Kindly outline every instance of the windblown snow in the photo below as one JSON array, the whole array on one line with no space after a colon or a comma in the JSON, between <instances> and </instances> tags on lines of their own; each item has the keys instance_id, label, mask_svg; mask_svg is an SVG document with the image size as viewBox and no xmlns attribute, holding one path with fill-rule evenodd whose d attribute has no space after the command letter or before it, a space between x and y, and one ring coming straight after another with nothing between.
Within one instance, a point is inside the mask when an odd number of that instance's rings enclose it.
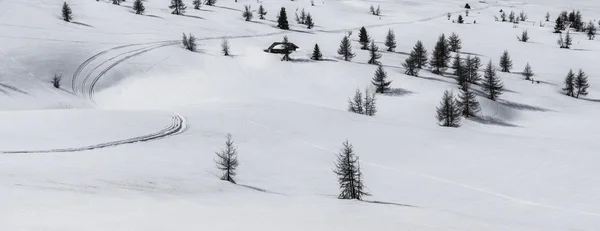
<instances>
[{"instance_id":1,"label":"windblown snow","mask_svg":"<svg viewBox=\"0 0 600 231\"><path fill-rule=\"evenodd\" d=\"M315 0L313 7L310 0L223 0L195 11L190 0L184 16L172 15L168 0L145 0L146 15L133 14L131 0L115 5L109 0L67 0L73 11L73 22L67 23L61 19L62 0L0 0L0 227L0 231L66 230L303 230L528 231L600 230L600 122L600 39L588 40L585 33L574 32L572 49L559 49L553 31L554 20L561 11L581 10L585 22L600 20L600 2L596 0L520 0L468 1L472 8L466 18L463 0ZM454 77L421 70L418 77L406 76L401 65L419 39L431 53L439 34L454 32L462 38L462 54L480 57L484 64L491 60L497 67L501 53L508 49L514 64L513 73L498 72L507 91L495 102L478 95L482 108L477 119L462 119L460 128L445 128L436 124L435 112L444 90L458 91ZM370 87L376 66L368 64L369 52L359 49L358 29L364 25L383 53L381 61L392 83L393 95L377 95L377 114L372 117L347 112L347 100L359 88ZM372 196L362 201L337 199L339 189L333 169L336 155L347 138L361 160L364 182ZM226 133L231 133L239 152L240 167L236 185L220 180L214 161L215 153L223 147ZM563 80L569 69L583 69L589 76L589 95L576 99L562 94ZM281 55L262 51L285 36L300 48L289 62L281 62ZM337 54L340 41L350 30L353 49L357 56L348 63ZM517 25L493 20L502 11L526 12L530 19ZM245 4L256 10L261 4L269 12L262 21L256 13L249 23L241 17ZM316 26L312 30L294 22L294 14L303 10L312 14ZM180 43L182 32L197 37L198 52L186 51ZM278 30L276 17L281 7L287 8L290 30ZM398 46L395 52L385 51L384 40L389 28L395 31ZM536 82L525 81L520 73L528 62L533 67ZM316 62L309 59L315 44L319 44L325 60ZM228 38L232 56L221 55L221 39ZM50 82L54 74L63 75L61 89L54 88ZM516 38L525 29L532 38L528 43L519 42ZM382 9L380 17L369 14L371 4ZM460 13L465 17L466 24L451 23ZM546 11L551 14L550 22L545 22Z\"/></svg>"}]
</instances>

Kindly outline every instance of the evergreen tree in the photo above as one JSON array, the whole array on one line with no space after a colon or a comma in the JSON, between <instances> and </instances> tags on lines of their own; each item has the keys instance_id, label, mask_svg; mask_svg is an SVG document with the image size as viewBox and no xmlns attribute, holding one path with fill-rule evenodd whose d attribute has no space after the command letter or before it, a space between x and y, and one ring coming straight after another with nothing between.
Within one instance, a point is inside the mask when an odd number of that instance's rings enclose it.
<instances>
[{"instance_id":1,"label":"evergreen tree","mask_svg":"<svg viewBox=\"0 0 600 231\"><path fill-rule=\"evenodd\" d=\"M500 59L500 63L501 71L504 72L510 72L510 69L511 71L513 65L512 64L512 60L511 60L507 50L505 50L502 55Z\"/></svg>"},{"instance_id":2,"label":"evergreen tree","mask_svg":"<svg viewBox=\"0 0 600 231\"><path fill-rule=\"evenodd\" d=\"M453 52L459 52L462 48L462 42L458 35L456 33L452 33L452 34L448 39L449 50Z\"/></svg>"},{"instance_id":3,"label":"evergreen tree","mask_svg":"<svg viewBox=\"0 0 600 231\"><path fill-rule=\"evenodd\" d=\"M570 47L572 44L572 38L569 31L568 30L565 36L564 44L566 49L570 49Z\"/></svg>"},{"instance_id":4,"label":"evergreen tree","mask_svg":"<svg viewBox=\"0 0 600 231\"><path fill-rule=\"evenodd\" d=\"M474 84L478 84L481 79L481 76L478 71L482 64L480 58L476 56L472 58L469 54L466 59L465 63L465 67L467 79L467 82Z\"/></svg>"},{"instance_id":5,"label":"evergreen tree","mask_svg":"<svg viewBox=\"0 0 600 231\"><path fill-rule=\"evenodd\" d=\"M201 4L202 4L201 0L193 0L192 5L193 3L194 9L199 10L201 8Z\"/></svg>"},{"instance_id":6,"label":"evergreen tree","mask_svg":"<svg viewBox=\"0 0 600 231\"><path fill-rule=\"evenodd\" d=\"M264 8L262 4L261 4L258 9L259 19L263 20L266 18L264 17L267 13L267 12Z\"/></svg>"},{"instance_id":7,"label":"evergreen tree","mask_svg":"<svg viewBox=\"0 0 600 231\"><path fill-rule=\"evenodd\" d=\"M62 8L62 17L64 21L69 22L73 19L72 12L72 11L70 7L67 3L68 2L64 2Z\"/></svg>"},{"instance_id":8,"label":"evergreen tree","mask_svg":"<svg viewBox=\"0 0 600 231\"><path fill-rule=\"evenodd\" d=\"M462 69L465 67L461 58L460 53L456 53L455 57L452 62L452 68L454 69L454 73L453 74L458 77L462 75L462 74L466 71Z\"/></svg>"},{"instance_id":9,"label":"evergreen tree","mask_svg":"<svg viewBox=\"0 0 600 231\"><path fill-rule=\"evenodd\" d=\"M546 22L549 22L550 18L551 17L549 12L548 11L545 17Z\"/></svg>"},{"instance_id":10,"label":"evergreen tree","mask_svg":"<svg viewBox=\"0 0 600 231\"><path fill-rule=\"evenodd\" d=\"M373 5L370 5L370 7L369 11L370 11L372 15L375 15L376 11L375 13L375 9Z\"/></svg>"},{"instance_id":11,"label":"evergreen tree","mask_svg":"<svg viewBox=\"0 0 600 231\"><path fill-rule=\"evenodd\" d=\"M55 74L52 79L51 82L54 87L58 89L60 89L61 82L63 75L62 77L62 73L61 75Z\"/></svg>"},{"instance_id":12,"label":"evergreen tree","mask_svg":"<svg viewBox=\"0 0 600 231\"><path fill-rule=\"evenodd\" d=\"M562 17L560 15L556 20L555 22L554 33L561 33L561 30L563 30L565 26L564 23L566 22L564 22Z\"/></svg>"},{"instance_id":13,"label":"evergreen tree","mask_svg":"<svg viewBox=\"0 0 600 231\"><path fill-rule=\"evenodd\" d=\"M334 171L338 178L339 187L341 191L338 197L340 199L351 199L362 200L362 197L370 195L370 194L364 191L364 186L361 177L362 177L358 163L358 157L356 157L352 145L346 140L343 144L343 148L339 154L337 158L336 165Z\"/></svg>"},{"instance_id":14,"label":"evergreen tree","mask_svg":"<svg viewBox=\"0 0 600 231\"><path fill-rule=\"evenodd\" d=\"M478 101L477 100L476 95L472 90L470 84L467 82L459 86L460 94L459 93L459 98L457 102L457 106L460 108L461 112L462 115L467 118L469 117L473 117L477 116L475 114L481 110L480 105Z\"/></svg>"},{"instance_id":15,"label":"evergreen tree","mask_svg":"<svg viewBox=\"0 0 600 231\"><path fill-rule=\"evenodd\" d=\"M184 46L187 50L195 52L197 46L195 40L196 42L196 39L191 33L188 38L185 34L186 33L183 33L183 37L182 42Z\"/></svg>"},{"instance_id":16,"label":"evergreen tree","mask_svg":"<svg viewBox=\"0 0 600 231\"><path fill-rule=\"evenodd\" d=\"M349 39L348 36L344 36L340 44L340 46L338 50L338 54L342 55L345 61L349 61L353 58L355 57L355 53L352 52L352 47Z\"/></svg>"},{"instance_id":17,"label":"evergreen tree","mask_svg":"<svg viewBox=\"0 0 600 231\"><path fill-rule=\"evenodd\" d=\"M581 32L585 30L585 24L583 21L581 12L579 10L575 13L575 17L574 20L572 24L573 28L578 32Z\"/></svg>"},{"instance_id":18,"label":"evergreen tree","mask_svg":"<svg viewBox=\"0 0 600 231\"><path fill-rule=\"evenodd\" d=\"M286 11L284 7L282 7L279 14L278 19L278 28L285 30L289 30L289 25L287 19L287 15Z\"/></svg>"},{"instance_id":19,"label":"evergreen tree","mask_svg":"<svg viewBox=\"0 0 600 231\"><path fill-rule=\"evenodd\" d=\"M414 53L415 57L415 61L417 68L421 69L425 67L427 65L428 59L428 55L427 51L424 46L422 42L419 40L414 47L412 53Z\"/></svg>"},{"instance_id":20,"label":"evergreen tree","mask_svg":"<svg viewBox=\"0 0 600 231\"><path fill-rule=\"evenodd\" d=\"M591 21L590 21L586 29L586 35L587 35L589 40L593 40L595 37L597 28L596 28L595 24Z\"/></svg>"},{"instance_id":21,"label":"evergreen tree","mask_svg":"<svg viewBox=\"0 0 600 231\"><path fill-rule=\"evenodd\" d=\"M441 75L443 72L448 66L448 62L451 58L450 53L449 46L445 38L445 34L442 34L439 38L437 43L436 44L432 53L432 57L429 63L432 68L433 68L432 73L437 74Z\"/></svg>"},{"instance_id":22,"label":"evergreen tree","mask_svg":"<svg viewBox=\"0 0 600 231\"><path fill-rule=\"evenodd\" d=\"M362 50L366 50L368 49L369 41L370 43L370 38L365 28L366 27L362 27L359 31L359 43L361 44L361 48Z\"/></svg>"},{"instance_id":23,"label":"evergreen tree","mask_svg":"<svg viewBox=\"0 0 600 231\"><path fill-rule=\"evenodd\" d=\"M464 19L463 19L462 15L459 15L457 22L460 24L463 24L464 23Z\"/></svg>"},{"instance_id":24,"label":"evergreen tree","mask_svg":"<svg viewBox=\"0 0 600 231\"><path fill-rule=\"evenodd\" d=\"M405 69L405 74L411 76L418 76L419 71L418 64L418 58L414 51L412 51L410 55L402 64L402 65Z\"/></svg>"},{"instance_id":25,"label":"evergreen tree","mask_svg":"<svg viewBox=\"0 0 600 231\"><path fill-rule=\"evenodd\" d=\"M226 147L219 152L215 152L217 156L215 160L218 169L224 172L220 180L228 181L235 184L234 178L237 174L237 168L239 165L237 158L237 150L232 139L231 134L226 134Z\"/></svg>"},{"instance_id":26,"label":"evergreen tree","mask_svg":"<svg viewBox=\"0 0 600 231\"><path fill-rule=\"evenodd\" d=\"M529 63L527 63L523 72L523 76L525 77L525 80L532 80L531 77L534 76L533 70L532 69Z\"/></svg>"},{"instance_id":27,"label":"evergreen tree","mask_svg":"<svg viewBox=\"0 0 600 231\"><path fill-rule=\"evenodd\" d=\"M252 14L251 6L249 5L245 5L244 8L245 8L243 12L243 15L242 16L244 17L245 21L250 21L253 17L253 12Z\"/></svg>"},{"instance_id":28,"label":"evergreen tree","mask_svg":"<svg viewBox=\"0 0 600 231\"><path fill-rule=\"evenodd\" d=\"M385 93L389 92L390 88L391 81L387 81L387 74L381 65L378 65L377 69L371 82L375 86L376 90L375 92L378 93Z\"/></svg>"},{"instance_id":29,"label":"evergreen tree","mask_svg":"<svg viewBox=\"0 0 600 231\"><path fill-rule=\"evenodd\" d=\"M516 22L516 20L514 11L511 11L508 17L509 18L509 22Z\"/></svg>"},{"instance_id":30,"label":"evergreen tree","mask_svg":"<svg viewBox=\"0 0 600 231\"><path fill-rule=\"evenodd\" d=\"M170 9L174 9L173 10L172 14L178 15L182 15L185 13L185 9L187 8L183 2L181 1L183 0L171 0L171 4L169 7Z\"/></svg>"},{"instance_id":31,"label":"evergreen tree","mask_svg":"<svg viewBox=\"0 0 600 231\"><path fill-rule=\"evenodd\" d=\"M112 0L112 3L115 5L120 5L121 1L122 0Z\"/></svg>"},{"instance_id":32,"label":"evergreen tree","mask_svg":"<svg viewBox=\"0 0 600 231\"><path fill-rule=\"evenodd\" d=\"M351 112L358 114L364 114L364 108L363 110L364 104L362 93L359 89L356 89L356 91L354 96L352 99L348 99L348 103L349 103L348 107L348 111Z\"/></svg>"},{"instance_id":33,"label":"evergreen tree","mask_svg":"<svg viewBox=\"0 0 600 231\"><path fill-rule=\"evenodd\" d=\"M502 93L504 89L503 85L493 66L492 62L490 61L484 71L484 78L482 82L482 89L486 94L490 100L495 101L498 99L498 98Z\"/></svg>"},{"instance_id":34,"label":"evergreen tree","mask_svg":"<svg viewBox=\"0 0 600 231\"><path fill-rule=\"evenodd\" d=\"M364 113L365 115L370 116L374 116L376 113L377 112L376 107L376 96L374 92L372 92L367 88L366 90L365 88Z\"/></svg>"},{"instance_id":35,"label":"evergreen tree","mask_svg":"<svg viewBox=\"0 0 600 231\"><path fill-rule=\"evenodd\" d=\"M217 0L205 0L205 5L212 6L214 6L216 4Z\"/></svg>"},{"instance_id":36,"label":"evergreen tree","mask_svg":"<svg viewBox=\"0 0 600 231\"><path fill-rule=\"evenodd\" d=\"M314 26L314 22L312 17L310 13L308 13L305 20L305 24L307 27L307 29L312 29Z\"/></svg>"},{"instance_id":37,"label":"evergreen tree","mask_svg":"<svg viewBox=\"0 0 600 231\"><path fill-rule=\"evenodd\" d=\"M221 45L221 49L224 56L229 56L230 54L230 46L229 42L227 38L223 38Z\"/></svg>"},{"instance_id":38,"label":"evergreen tree","mask_svg":"<svg viewBox=\"0 0 600 231\"><path fill-rule=\"evenodd\" d=\"M501 12L500 16L502 21L502 22L506 22L506 13L505 12Z\"/></svg>"},{"instance_id":39,"label":"evergreen tree","mask_svg":"<svg viewBox=\"0 0 600 231\"><path fill-rule=\"evenodd\" d=\"M142 0L135 0L133 4L133 10L134 10L136 14L140 15L144 14L145 10L145 8L143 4Z\"/></svg>"},{"instance_id":40,"label":"evergreen tree","mask_svg":"<svg viewBox=\"0 0 600 231\"><path fill-rule=\"evenodd\" d=\"M460 119L461 111L452 93L446 90L443 95L440 107L437 107L437 117L439 125L447 127L456 127L460 126Z\"/></svg>"},{"instance_id":41,"label":"evergreen tree","mask_svg":"<svg viewBox=\"0 0 600 231\"><path fill-rule=\"evenodd\" d=\"M575 75L571 69L567 75L564 82L565 84L565 88L561 89L565 92L566 95L573 97L575 96L574 91L575 93Z\"/></svg>"},{"instance_id":42,"label":"evergreen tree","mask_svg":"<svg viewBox=\"0 0 600 231\"><path fill-rule=\"evenodd\" d=\"M580 69L576 77L574 82L574 86L577 91L576 96L576 98L579 98L580 95L586 96L588 94L587 90L589 87L590 86L587 79L587 75Z\"/></svg>"},{"instance_id":43,"label":"evergreen tree","mask_svg":"<svg viewBox=\"0 0 600 231\"><path fill-rule=\"evenodd\" d=\"M371 64L380 65L380 62L378 61L382 56L378 51L378 47L375 43L374 40L371 40L371 42L368 48L370 56L368 63Z\"/></svg>"},{"instance_id":44,"label":"evergreen tree","mask_svg":"<svg viewBox=\"0 0 600 231\"><path fill-rule=\"evenodd\" d=\"M525 30L521 33L523 34L519 37L518 38L519 41L524 42L528 42L530 38L528 35L528 34L527 30Z\"/></svg>"},{"instance_id":45,"label":"evergreen tree","mask_svg":"<svg viewBox=\"0 0 600 231\"><path fill-rule=\"evenodd\" d=\"M528 18L527 14L523 11L521 11L518 18L519 21L526 21Z\"/></svg>"},{"instance_id":46,"label":"evergreen tree","mask_svg":"<svg viewBox=\"0 0 600 231\"><path fill-rule=\"evenodd\" d=\"M301 16L300 14L299 21L300 21L299 24L306 24L307 13L306 13L304 9L301 10Z\"/></svg>"},{"instance_id":47,"label":"evergreen tree","mask_svg":"<svg viewBox=\"0 0 600 231\"><path fill-rule=\"evenodd\" d=\"M315 44L311 58L313 60L322 60L322 54L318 45L319 44Z\"/></svg>"},{"instance_id":48,"label":"evergreen tree","mask_svg":"<svg viewBox=\"0 0 600 231\"><path fill-rule=\"evenodd\" d=\"M387 51L393 52L396 47L395 35L393 30L389 29L387 35L386 34L385 46L387 46L388 47Z\"/></svg>"}]
</instances>

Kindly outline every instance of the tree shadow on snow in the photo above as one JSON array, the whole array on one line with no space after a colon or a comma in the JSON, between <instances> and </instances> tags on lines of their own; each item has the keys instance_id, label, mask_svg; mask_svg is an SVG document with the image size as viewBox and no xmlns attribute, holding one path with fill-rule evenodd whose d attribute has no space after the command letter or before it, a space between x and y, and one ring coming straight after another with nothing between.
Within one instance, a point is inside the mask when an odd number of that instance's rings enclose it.
<instances>
[{"instance_id":1,"label":"tree shadow on snow","mask_svg":"<svg viewBox=\"0 0 600 231\"><path fill-rule=\"evenodd\" d=\"M79 25L93 28L93 26L91 25L79 22L73 22L71 23Z\"/></svg>"},{"instance_id":2,"label":"tree shadow on snow","mask_svg":"<svg viewBox=\"0 0 600 231\"><path fill-rule=\"evenodd\" d=\"M205 19L199 16L189 15L183 15L181 16L192 18L200 19L204 20Z\"/></svg>"},{"instance_id":3,"label":"tree shadow on snow","mask_svg":"<svg viewBox=\"0 0 600 231\"><path fill-rule=\"evenodd\" d=\"M476 122L481 124L492 125L508 127L520 127L520 126L506 122L506 121L494 117L486 116L484 117L471 117L467 118L468 120Z\"/></svg>"},{"instance_id":4,"label":"tree shadow on snow","mask_svg":"<svg viewBox=\"0 0 600 231\"><path fill-rule=\"evenodd\" d=\"M240 184L235 184L235 185L250 189L256 191L260 192L273 194L282 195L286 196L286 194L279 193L270 191L265 189L252 186Z\"/></svg>"},{"instance_id":5,"label":"tree shadow on snow","mask_svg":"<svg viewBox=\"0 0 600 231\"><path fill-rule=\"evenodd\" d=\"M0 87L6 88L12 91L13 91L23 94L28 95L30 94L13 86L7 84L1 83L0 82ZM2 90L6 95L7 93L7 92L3 90Z\"/></svg>"},{"instance_id":6,"label":"tree shadow on snow","mask_svg":"<svg viewBox=\"0 0 600 231\"><path fill-rule=\"evenodd\" d=\"M534 111L546 112L551 110L544 108L536 106L525 104L519 103L503 100L499 100L498 103L506 107L519 110Z\"/></svg>"},{"instance_id":7,"label":"tree shadow on snow","mask_svg":"<svg viewBox=\"0 0 600 231\"><path fill-rule=\"evenodd\" d=\"M145 16L150 17L164 19L163 17L155 15L147 15Z\"/></svg>"},{"instance_id":8,"label":"tree shadow on snow","mask_svg":"<svg viewBox=\"0 0 600 231\"><path fill-rule=\"evenodd\" d=\"M443 82L451 84L456 83L454 82L449 81L442 79L435 78L431 77L419 76L415 76L413 77L418 78L434 81Z\"/></svg>"},{"instance_id":9,"label":"tree shadow on snow","mask_svg":"<svg viewBox=\"0 0 600 231\"><path fill-rule=\"evenodd\" d=\"M407 90L399 88L393 88L388 92L383 95L390 96L399 97L406 96L412 94L414 94L414 92Z\"/></svg>"},{"instance_id":10,"label":"tree shadow on snow","mask_svg":"<svg viewBox=\"0 0 600 231\"><path fill-rule=\"evenodd\" d=\"M586 98L580 98L580 99L591 102L600 103L600 99L596 99Z\"/></svg>"},{"instance_id":11,"label":"tree shadow on snow","mask_svg":"<svg viewBox=\"0 0 600 231\"><path fill-rule=\"evenodd\" d=\"M418 206L416 206L405 204L390 202L379 201L375 201L363 200L362 202L374 204L391 205L399 206L404 207L409 207L418 208Z\"/></svg>"}]
</instances>

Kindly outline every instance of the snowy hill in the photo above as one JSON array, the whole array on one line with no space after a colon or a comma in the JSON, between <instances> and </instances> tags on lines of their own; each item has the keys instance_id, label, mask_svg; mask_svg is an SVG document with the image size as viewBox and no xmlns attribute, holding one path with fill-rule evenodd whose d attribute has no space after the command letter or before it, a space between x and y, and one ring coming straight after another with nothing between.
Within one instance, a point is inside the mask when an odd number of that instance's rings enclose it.
<instances>
[{"instance_id":1,"label":"snowy hill","mask_svg":"<svg viewBox=\"0 0 600 231\"><path fill-rule=\"evenodd\" d=\"M112 1L70 0L74 21L67 23L61 19L62 0L0 0L0 153L0 230L412 230L417 231L474 230L600 230L599 144L600 86L600 39L588 40L584 32L572 32L572 49L560 49L556 43L558 35L553 33L554 20L561 11L581 10L585 22L600 20L600 3L595 0L562 1L558 0L499 1L470 2L469 16L465 16L465 1L447 0L316 0L314 7L309 0L223 1L194 10L190 0L185 15L172 15L168 0L146 0L144 16L133 13L131 0L113 6ZM485 65L490 59L497 67L502 51L509 50L513 63L513 73L497 72L506 89L497 102L477 95L482 109L475 119L462 119L459 129L438 126L435 113L445 89L459 93L454 75L435 75L428 69L421 70L418 77L407 76L402 64L419 39L430 53L440 35L454 33L462 38L461 54L479 57ZM376 65L367 64L369 53L359 49L358 30L363 25L382 52L381 60L396 94L377 96L377 114L372 117L347 112L347 102L357 88L371 87ZM372 195L362 201L337 199L339 189L332 168L343 143L347 138L360 158L365 184ZM231 133L239 152L240 167L236 185L219 180L220 173L214 165L215 152L223 148L226 133ZM561 89L568 70L584 70L589 76L589 94L578 99L564 95ZM281 42L284 36L300 47L289 62L281 62L281 55L263 52L274 42ZM501 11L527 12L529 19L516 25L493 20ZM355 58L346 63L337 52L341 40L350 31ZM304 9L314 17L316 27L309 29L293 21L294 14ZM268 12L264 21L255 13L250 23L241 18L245 4L256 10L261 4ZM186 51L180 43L182 32L197 37L198 52ZM281 7L287 8L290 30L277 29L277 15ZM385 51L384 40L389 28L394 31L398 45L394 52ZM523 80L522 71L528 62L533 68L536 82ZM319 44L325 61L313 61L309 59L314 45ZM229 38L232 56L221 55L222 38ZM55 74L63 76L61 88L56 90L49 81ZM526 29L532 39L525 44L515 38ZM381 16L370 15L369 6L381 6ZM461 14L467 23L452 23ZM548 23L544 18L548 11L552 15Z\"/></svg>"}]
</instances>

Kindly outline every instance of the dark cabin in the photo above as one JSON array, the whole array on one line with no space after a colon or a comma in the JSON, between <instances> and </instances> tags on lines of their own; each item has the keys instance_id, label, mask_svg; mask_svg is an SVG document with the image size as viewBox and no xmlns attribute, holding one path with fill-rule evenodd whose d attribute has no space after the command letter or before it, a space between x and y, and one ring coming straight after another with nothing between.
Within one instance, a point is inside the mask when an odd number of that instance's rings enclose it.
<instances>
[{"instance_id":1,"label":"dark cabin","mask_svg":"<svg viewBox=\"0 0 600 231\"><path fill-rule=\"evenodd\" d=\"M299 47L292 43L276 42L275 42L268 48L264 50L265 52L272 53L283 54L290 53L297 50Z\"/></svg>"}]
</instances>

